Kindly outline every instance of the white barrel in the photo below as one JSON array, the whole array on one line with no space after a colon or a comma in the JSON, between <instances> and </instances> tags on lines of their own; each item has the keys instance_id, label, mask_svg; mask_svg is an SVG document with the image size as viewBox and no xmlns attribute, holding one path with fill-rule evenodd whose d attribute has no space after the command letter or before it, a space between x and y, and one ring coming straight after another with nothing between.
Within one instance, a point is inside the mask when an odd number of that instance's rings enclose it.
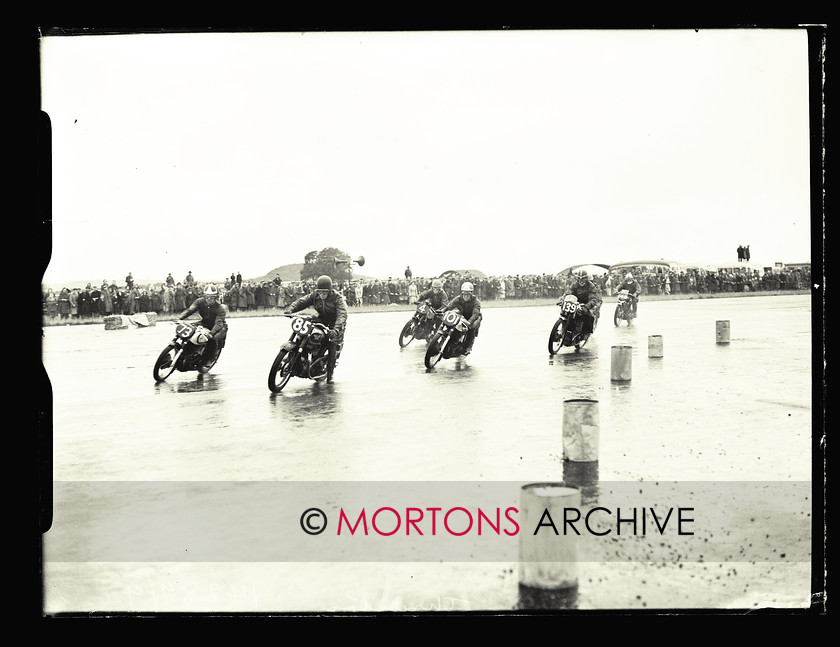
<instances>
[{"instance_id":1,"label":"white barrel","mask_svg":"<svg viewBox=\"0 0 840 647\"><path fill-rule=\"evenodd\" d=\"M521 526L519 550L520 560L520 596L524 587L533 591L567 591L578 587L578 552L575 532L564 533L564 508L580 509L580 494L578 489L561 482L548 483L533 483L522 486L520 494Z\"/></svg>"},{"instance_id":2,"label":"white barrel","mask_svg":"<svg viewBox=\"0 0 840 647\"><path fill-rule=\"evenodd\" d=\"M599 401L590 399L569 399L564 401L562 426L563 458L571 461L580 462L597 461L599 456Z\"/></svg>"},{"instance_id":3,"label":"white barrel","mask_svg":"<svg viewBox=\"0 0 840 647\"><path fill-rule=\"evenodd\" d=\"M663 348L663 339L661 335L650 335L648 339L648 356L652 358L658 358L663 357L664 353Z\"/></svg>"},{"instance_id":4,"label":"white barrel","mask_svg":"<svg viewBox=\"0 0 840 647\"><path fill-rule=\"evenodd\" d=\"M611 379L614 381L627 381L631 380L632 368L632 346L613 346L611 349Z\"/></svg>"},{"instance_id":5,"label":"white barrel","mask_svg":"<svg viewBox=\"0 0 840 647\"><path fill-rule=\"evenodd\" d=\"M716 323L716 343L721 344L726 344L730 343L730 322L727 320L718 320Z\"/></svg>"}]
</instances>

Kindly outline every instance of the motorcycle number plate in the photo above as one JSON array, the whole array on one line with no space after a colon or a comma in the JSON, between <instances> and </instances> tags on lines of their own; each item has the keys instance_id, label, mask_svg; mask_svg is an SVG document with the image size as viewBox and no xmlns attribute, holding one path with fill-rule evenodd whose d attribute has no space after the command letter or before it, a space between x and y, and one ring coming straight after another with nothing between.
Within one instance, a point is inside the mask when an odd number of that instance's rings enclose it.
<instances>
[{"instance_id":1,"label":"motorcycle number plate","mask_svg":"<svg viewBox=\"0 0 840 647\"><path fill-rule=\"evenodd\" d=\"M312 325L310 321L301 317L295 317L292 322L291 326L294 331L299 333L303 335L307 335L311 331Z\"/></svg>"},{"instance_id":2,"label":"motorcycle number plate","mask_svg":"<svg viewBox=\"0 0 840 647\"><path fill-rule=\"evenodd\" d=\"M450 326L454 326L458 321L460 316L457 312L453 311L449 311L444 315L443 319L444 323Z\"/></svg>"},{"instance_id":3,"label":"motorcycle number plate","mask_svg":"<svg viewBox=\"0 0 840 647\"><path fill-rule=\"evenodd\" d=\"M176 330L176 335L183 338L188 338L192 335L193 331L192 326L182 323L177 325Z\"/></svg>"}]
</instances>

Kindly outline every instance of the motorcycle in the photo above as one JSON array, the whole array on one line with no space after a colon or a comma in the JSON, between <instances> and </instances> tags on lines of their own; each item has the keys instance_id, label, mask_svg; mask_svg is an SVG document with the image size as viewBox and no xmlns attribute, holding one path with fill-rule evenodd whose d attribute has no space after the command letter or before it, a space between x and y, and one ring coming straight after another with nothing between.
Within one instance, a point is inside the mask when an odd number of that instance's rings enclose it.
<instances>
[{"instance_id":1,"label":"motorcycle","mask_svg":"<svg viewBox=\"0 0 840 647\"><path fill-rule=\"evenodd\" d=\"M206 373L217 363L222 348L217 345L215 355L208 363L205 354L209 330L199 323L176 320L175 336L168 346L160 353L154 365L153 376L156 382L163 382L176 370L181 372L198 371L201 375Z\"/></svg>"},{"instance_id":2,"label":"motorcycle","mask_svg":"<svg viewBox=\"0 0 840 647\"><path fill-rule=\"evenodd\" d=\"M328 377L329 342L328 337L330 330L328 326L316 321L314 316L305 314L284 315L290 317L292 332L288 340L281 348L271 366L268 377L268 388L274 393L279 393L288 383L293 376L305 379L322 380Z\"/></svg>"},{"instance_id":3,"label":"motorcycle","mask_svg":"<svg viewBox=\"0 0 840 647\"><path fill-rule=\"evenodd\" d=\"M403 348L410 344L412 340L419 339L427 341L433 337L439 325L442 318L442 310L437 310L428 303L424 301L417 304L416 311L402 329L399 338L399 345Z\"/></svg>"},{"instance_id":4,"label":"motorcycle","mask_svg":"<svg viewBox=\"0 0 840 647\"><path fill-rule=\"evenodd\" d=\"M447 359L461 355L465 349L465 344L467 333L470 329L469 321L456 310L451 310L443 313L438 329L429 342L425 356L425 366L429 369L433 368L441 359Z\"/></svg>"},{"instance_id":5,"label":"motorcycle","mask_svg":"<svg viewBox=\"0 0 840 647\"><path fill-rule=\"evenodd\" d=\"M552 327L548 342L548 350L551 355L557 354L562 347L573 346L578 350L586 344L591 334L583 332L584 318L583 314L580 310L581 306L576 297L570 294L557 304L562 308L559 317ZM597 323L597 318L593 324L593 330Z\"/></svg>"},{"instance_id":6,"label":"motorcycle","mask_svg":"<svg viewBox=\"0 0 840 647\"><path fill-rule=\"evenodd\" d=\"M626 320L628 325L631 325L635 316L633 312L632 299L627 289L621 289L618 294L618 300L614 314L614 322L615 326L619 326L621 321Z\"/></svg>"}]
</instances>

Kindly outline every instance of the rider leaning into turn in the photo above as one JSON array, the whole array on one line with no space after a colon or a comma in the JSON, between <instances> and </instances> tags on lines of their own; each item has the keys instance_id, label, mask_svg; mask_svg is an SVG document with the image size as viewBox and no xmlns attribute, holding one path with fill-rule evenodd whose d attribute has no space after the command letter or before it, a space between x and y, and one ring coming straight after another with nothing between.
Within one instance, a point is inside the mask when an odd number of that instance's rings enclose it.
<instances>
[{"instance_id":1,"label":"rider leaning into turn","mask_svg":"<svg viewBox=\"0 0 840 647\"><path fill-rule=\"evenodd\" d=\"M434 279L431 284L431 288L419 294L417 298L417 302L428 301L432 308L438 310L444 307L448 303L449 298L440 279Z\"/></svg>"},{"instance_id":2,"label":"rider leaning into turn","mask_svg":"<svg viewBox=\"0 0 840 647\"><path fill-rule=\"evenodd\" d=\"M347 319L347 309L345 299L341 293L332 289L332 280L328 275L323 275L317 279L316 286L313 292L294 301L285 310L284 314L291 314L312 306L318 312L318 321L329 327L329 350L327 372L327 382L331 383L333 379L333 372L338 358L342 350Z\"/></svg>"},{"instance_id":3,"label":"rider leaning into turn","mask_svg":"<svg viewBox=\"0 0 840 647\"><path fill-rule=\"evenodd\" d=\"M446 306L446 310L456 310L464 317L468 320L470 328L466 335L463 355L468 355L471 351L481 323L482 318L480 301L474 294L474 287L472 283L468 282L464 282L461 287L460 295L452 299Z\"/></svg>"},{"instance_id":4,"label":"rider leaning into turn","mask_svg":"<svg viewBox=\"0 0 840 647\"><path fill-rule=\"evenodd\" d=\"M197 311L201 318L201 325L209 330L208 336L209 340L205 348L205 368L212 366L224 347L228 328L226 321L226 307L218 301L219 292L215 285L209 283L203 292L203 296L198 298L176 317L181 321Z\"/></svg>"},{"instance_id":5,"label":"rider leaning into turn","mask_svg":"<svg viewBox=\"0 0 840 647\"><path fill-rule=\"evenodd\" d=\"M576 281L566 290L565 296L569 294L574 295L582 306L580 309L584 314L584 327L583 332L590 334L594 332L594 328L600 315L600 309L602 301L599 289L590 279L587 271L583 270L579 274Z\"/></svg>"},{"instance_id":6,"label":"rider leaning into turn","mask_svg":"<svg viewBox=\"0 0 840 647\"><path fill-rule=\"evenodd\" d=\"M634 317L637 315L637 307L641 289L639 284L633 275L634 274L628 272L621 283L617 287L617 291L627 289L631 298L631 303L632 313Z\"/></svg>"}]
</instances>

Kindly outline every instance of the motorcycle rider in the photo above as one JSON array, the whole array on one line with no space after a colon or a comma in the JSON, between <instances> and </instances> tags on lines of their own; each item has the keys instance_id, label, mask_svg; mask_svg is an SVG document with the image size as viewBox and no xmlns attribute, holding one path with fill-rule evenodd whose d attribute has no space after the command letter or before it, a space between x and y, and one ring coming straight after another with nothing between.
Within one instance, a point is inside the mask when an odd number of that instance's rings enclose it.
<instances>
[{"instance_id":1,"label":"motorcycle rider","mask_svg":"<svg viewBox=\"0 0 840 647\"><path fill-rule=\"evenodd\" d=\"M204 353L206 359L203 368L207 371L218 358L225 344L228 327L226 320L227 311L225 306L219 302L219 292L215 284L208 284L203 292L203 296L195 299L191 305L184 310L176 318L181 321L197 311L201 317L201 325L209 330L208 335L209 340L206 345Z\"/></svg>"},{"instance_id":2,"label":"motorcycle rider","mask_svg":"<svg viewBox=\"0 0 840 647\"><path fill-rule=\"evenodd\" d=\"M329 350L327 370L327 383L332 383L334 368L342 350L347 319L347 308L344 296L338 291L333 289L332 279L327 275L322 275L317 280L315 289L311 293L292 302L285 310L283 314L291 314L312 306L318 312L318 321L329 327Z\"/></svg>"},{"instance_id":3,"label":"motorcycle rider","mask_svg":"<svg viewBox=\"0 0 840 647\"><path fill-rule=\"evenodd\" d=\"M599 318L602 301L599 289L590 279L589 273L583 269L578 275L577 280L572 283L566 290L563 296L571 294L575 296L581 305L580 311L584 314L583 327L582 331L587 334L592 334ZM562 304L562 300L556 304L558 305Z\"/></svg>"},{"instance_id":4,"label":"motorcycle rider","mask_svg":"<svg viewBox=\"0 0 840 647\"><path fill-rule=\"evenodd\" d=\"M474 295L474 287L471 282L467 281L461 285L460 295L452 299L446 306L445 311L456 310L464 317L468 320L470 329L467 331L465 339L465 348L462 354L467 355L471 352L475 339L478 333L482 318L480 300Z\"/></svg>"},{"instance_id":5,"label":"motorcycle rider","mask_svg":"<svg viewBox=\"0 0 840 647\"><path fill-rule=\"evenodd\" d=\"M426 301L435 309L438 310L444 307L450 300L446 292L440 279L434 279L431 284L431 288L420 293L417 298L417 302Z\"/></svg>"},{"instance_id":6,"label":"motorcycle rider","mask_svg":"<svg viewBox=\"0 0 840 647\"><path fill-rule=\"evenodd\" d=\"M641 289L640 285L631 272L628 272L621 283L617 287L617 291L627 289L631 298L631 309L633 317L637 317L637 307Z\"/></svg>"}]
</instances>

